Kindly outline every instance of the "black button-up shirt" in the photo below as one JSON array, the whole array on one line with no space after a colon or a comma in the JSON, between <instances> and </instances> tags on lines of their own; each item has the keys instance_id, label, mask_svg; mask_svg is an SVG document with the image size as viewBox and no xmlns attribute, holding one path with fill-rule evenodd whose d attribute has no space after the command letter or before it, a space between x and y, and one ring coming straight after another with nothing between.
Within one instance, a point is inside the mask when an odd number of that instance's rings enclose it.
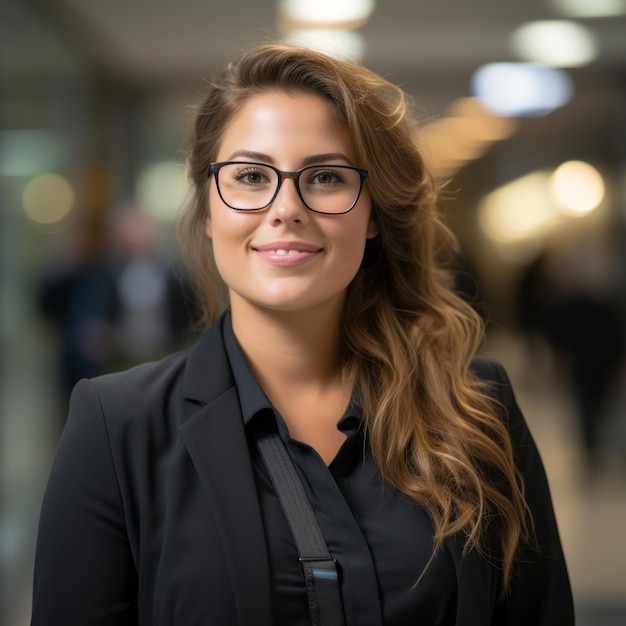
<instances>
[{"instance_id":1,"label":"black button-up shirt","mask_svg":"<svg viewBox=\"0 0 626 626\"><path fill-rule=\"evenodd\" d=\"M234 335L229 318L224 326L226 349L237 387L250 447L270 562L274 624L310 625L305 582L299 567L298 552L269 475L255 445L253 423L257 420L273 420L287 448L313 507L330 552L338 562L342 596L347 625L424 626L452 626L456 620L457 584L454 563L445 548L439 552L419 584L414 586L431 555L433 528L428 514L420 505L383 480L377 467L363 442L360 406L352 401L336 426L348 437L329 467L312 447L290 438L286 424L271 404L257 382Z\"/></svg>"}]
</instances>

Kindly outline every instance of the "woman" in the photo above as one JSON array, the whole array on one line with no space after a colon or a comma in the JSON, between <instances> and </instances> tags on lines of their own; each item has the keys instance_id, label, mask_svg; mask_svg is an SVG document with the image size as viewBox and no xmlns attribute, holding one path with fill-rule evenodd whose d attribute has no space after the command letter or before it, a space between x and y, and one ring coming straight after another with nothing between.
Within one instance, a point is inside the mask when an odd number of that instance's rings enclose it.
<instances>
[{"instance_id":1,"label":"woman","mask_svg":"<svg viewBox=\"0 0 626 626\"><path fill-rule=\"evenodd\" d=\"M183 246L195 275L207 332L189 351L126 372L79 383L74 391L68 423L56 457L42 511L35 574L33 624L199 624L310 624L306 586L300 571L296 547L257 444L261 429L277 430L301 478L331 554L338 563L343 613L347 624L533 625L573 623L570 589L543 467L503 370L495 362L473 358L483 330L475 313L454 294L439 259L453 242L435 212L436 189L415 141L417 134L402 91L362 67L287 45L266 45L242 53L212 85L198 112L187 164L195 191L182 224Z\"/></svg>"}]
</instances>

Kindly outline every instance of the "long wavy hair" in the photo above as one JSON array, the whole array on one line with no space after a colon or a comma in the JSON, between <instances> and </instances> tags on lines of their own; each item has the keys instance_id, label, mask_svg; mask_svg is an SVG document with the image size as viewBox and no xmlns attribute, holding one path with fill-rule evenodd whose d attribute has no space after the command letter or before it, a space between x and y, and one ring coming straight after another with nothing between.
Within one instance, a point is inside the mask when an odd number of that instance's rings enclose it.
<instances>
[{"instance_id":1,"label":"long wavy hair","mask_svg":"<svg viewBox=\"0 0 626 626\"><path fill-rule=\"evenodd\" d=\"M359 166L370 170L367 182L380 235L367 243L363 262L348 290L343 316L343 373L355 382L363 408L369 446L384 478L427 509L434 525L433 558L446 538L461 532L466 552L476 550L502 567L503 590L508 587L518 547L532 535L531 522L502 413L482 381L472 374L470 363L484 338L481 317L451 288L451 276L444 259L455 247L455 240L436 211L438 191L419 145L419 128L404 91L360 65L289 44L266 44L246 51L229 63L208 90L197 111L187 162L193 192L179 225L182 247L194 280L201 307L201 325L209 325L226 304L224 287L219 279L204 228L208 207L208 166L216 157L225 128L244 102L258 93L277 91L316 93L326 99L335 115L349 129Z\"/></svg>"}]
</instances>

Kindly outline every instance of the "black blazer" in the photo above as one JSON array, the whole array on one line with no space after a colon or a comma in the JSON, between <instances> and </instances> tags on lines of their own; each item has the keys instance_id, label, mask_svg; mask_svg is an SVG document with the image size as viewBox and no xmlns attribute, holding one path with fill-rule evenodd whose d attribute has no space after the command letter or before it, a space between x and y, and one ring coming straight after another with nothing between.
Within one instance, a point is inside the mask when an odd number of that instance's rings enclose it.
<instances>
[{"instance_id":1,"label":"black blazer","mask_svg":"<svg viewBox=\"0 0 626 626\"><path fill-rule=\"evenodd\" d=\"M69 417L55 458L43 504L36 553L32 626L217 625L270 626L273 618L264 532L237 394L224 347L220 321L188 351L128 371L78 383L73 393ZM519 566L509 598L500 603L499 571L474 553L463 558L461 538L452 538L447 543L455 561L459 594L457 626L499 625L548 626L573 624L572 598L543 467L502 368L490 360L476 361L480 375L496 382L498 398L507 409L510 432L514 440L541 549L539 553L531 552Z\"/></svg>"}]
</instances>

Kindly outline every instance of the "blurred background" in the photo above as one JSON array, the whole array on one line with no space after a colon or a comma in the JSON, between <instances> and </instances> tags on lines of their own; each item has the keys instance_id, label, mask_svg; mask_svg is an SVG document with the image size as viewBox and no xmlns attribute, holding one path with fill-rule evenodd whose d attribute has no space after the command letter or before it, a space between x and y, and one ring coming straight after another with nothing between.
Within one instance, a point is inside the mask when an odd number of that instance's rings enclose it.
<instances>
[{"instance_id":1,"label":"blurred background","mask_svg":"<svg viewBox=\"0 0 626 626\"><path fill-rule=\"evenodd\" d=\"M1 618L9 626L26 626L29 616L33 553L39 505L67 406L67 394L76 379L127 366L187 345L193 336L187 330L193 307L178 257L173 221L185 196L184 155L192 109L215 71L240 48L267 40L290 39L357 59L413 95L424 127L420 139L438 177L447 181L441 207L464 252L459 286L485 317L489 334L483 351L505 363L545 462L572 581L579 625L626 624L626 481L626 373L624 351L626 296L626 0L527 0L513 4L491 0L369 0L359 1L201 0L0 0L0 513Z\"/></svg>"}]
</instances>

